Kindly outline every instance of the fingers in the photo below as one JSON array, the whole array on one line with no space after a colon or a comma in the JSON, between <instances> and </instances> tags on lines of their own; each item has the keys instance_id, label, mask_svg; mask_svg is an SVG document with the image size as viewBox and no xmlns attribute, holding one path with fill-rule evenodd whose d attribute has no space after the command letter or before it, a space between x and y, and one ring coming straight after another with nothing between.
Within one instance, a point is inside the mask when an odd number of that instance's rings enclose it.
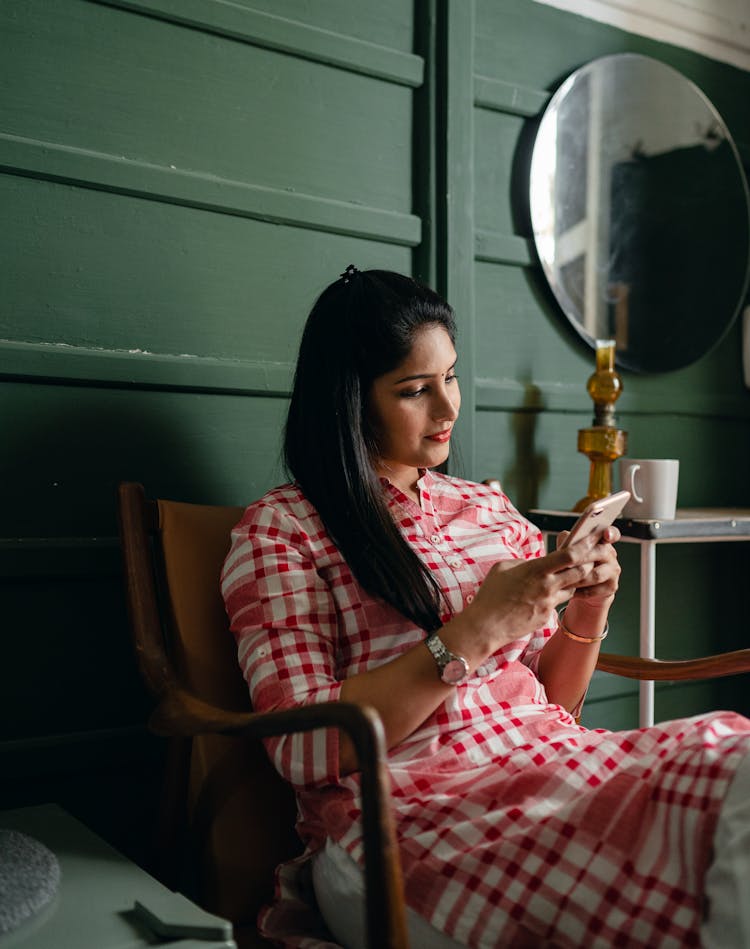
<instances>
[{"instance_id":1,"label":"fingers","mask_svg":"<svg viewBox=\"0 0 750 949\"><path fill-rule=\"evenodd\" d=\"M580 541L549 555L560 580L571 596L575 595L590 598L613 597L619 586L620 568L614 542L620 539L620 531L614 527L607 527L598 540L585 538Z\"/></svg>"},{"instance_id":2,"label":"fingers","mask_svg":"<svg viewBox=\"0 0 750 949\"><path fill-rule=\"evenodd\" d=\"M619 580L621 569L613 548L609 546L609 554L593 565L592 569L586 578L579 583L575 593L588 597L614 596L619 586Z\"/></svg>"},{"instance_id":3,"label":"fingers","mask_svg":"<svg viewBox=\"0 0 750 949\"><path fill-rule=\"evenodd\" d=\"M573 546L585 545L586 544L593 546L600 544L613 544L617 542L621 539L621 532L616 526L608 526L599 534L592 534L579 540L574 542ZM557 536L556 545L556 549L560 550L571 531L561 531Z\"/></svg>"}]
</instances>

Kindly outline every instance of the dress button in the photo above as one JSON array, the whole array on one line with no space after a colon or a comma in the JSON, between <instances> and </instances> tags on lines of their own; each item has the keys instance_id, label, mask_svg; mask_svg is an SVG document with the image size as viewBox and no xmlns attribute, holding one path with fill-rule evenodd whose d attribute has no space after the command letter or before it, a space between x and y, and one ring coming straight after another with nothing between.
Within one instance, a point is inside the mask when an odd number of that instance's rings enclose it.
<instances>
[{"instance_id":1,"label":"dress button","mask_svg":"<svg viewBox=\"0 0 750 949\"><path fill-rule=\"evenodd\" d=\"M442 542L442 538L441 536L437 534L433 534L430 539L433 544L437 545L441 543Z\"/></svg>"},{"instance_id":2,"label":"dress button","mask_svg":"<svg viewBox=\"0 0 750 949\"><path fill-rule=\"evenodd\" d=\"M465 602L468 604L472 603L474 599L474 595L472 594L468 594L465 599Z\"/></svg>"},{"instance_id":3,"label":"dress button","mask_svg":"<svg viewBox=\"0 0 750 949\"><path fill-rule=\"evenodd\" d=\"M457 569L461 567L463 562L460 558L453 558L448 561L450 567Z\"/></svg>"}]
</instances>

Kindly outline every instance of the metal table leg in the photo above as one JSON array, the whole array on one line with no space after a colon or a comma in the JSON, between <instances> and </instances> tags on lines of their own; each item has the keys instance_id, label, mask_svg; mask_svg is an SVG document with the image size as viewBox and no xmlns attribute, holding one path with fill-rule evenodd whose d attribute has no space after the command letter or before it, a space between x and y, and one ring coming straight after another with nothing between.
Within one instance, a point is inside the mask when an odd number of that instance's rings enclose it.
<instances>
[{"instance_id":1,"label":"metal table leg","mask_svg":"<svg viewBox=\"0 0 750 949\"><path fill-rule=\"evenodd\" d=\"M641 543L640 610L640 656L646 658L655 658L655 602L656 580L656 541L645 541ZM640 681L639 686L639 722L641 727L651 726L654 722L654 681Z\"/></svg>"}]
</instances>

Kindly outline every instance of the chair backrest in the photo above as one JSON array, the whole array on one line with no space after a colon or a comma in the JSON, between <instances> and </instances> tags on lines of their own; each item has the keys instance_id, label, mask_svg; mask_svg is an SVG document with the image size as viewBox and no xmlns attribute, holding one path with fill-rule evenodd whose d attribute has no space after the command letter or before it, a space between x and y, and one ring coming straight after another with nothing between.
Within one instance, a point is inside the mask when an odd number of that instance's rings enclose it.
<instances>
[{"instance_id":1,"label":"chair backrest","mask_svg":"<svg viewBox=\"0 0 750 949\"><path fill-rule=\"evenodd\" d=\"M119 487L119 512L127 597L135 650L143 679L155 697L162 697L169 689L182 688L211 703L233 712L251 708L247 686L241 674L219 587L220 571L230 543L230 530L240 519L242 508L147 500L140 484L124 483ZM166 775L162 817L162 846L171 852L164 854L164 875L169 877L170 855L179 869L185 869L184 853L191 875L164 880L168 885L185 890L207 909L238 923L254 925L258 909L272 898L275 866L303 849L294 829L296 813L293 791L274 771L259 740L219 735L201 735L193 739L172 739ZM179 848L180 838L188 842L187 852Z\"/></svg>"}]
</instances>

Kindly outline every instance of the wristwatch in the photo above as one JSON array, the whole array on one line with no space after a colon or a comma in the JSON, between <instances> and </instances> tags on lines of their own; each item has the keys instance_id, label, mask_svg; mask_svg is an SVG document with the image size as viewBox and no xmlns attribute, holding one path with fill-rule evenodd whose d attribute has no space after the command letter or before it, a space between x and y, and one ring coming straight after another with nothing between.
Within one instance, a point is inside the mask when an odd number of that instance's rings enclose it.
<instances>
[{"instance_id":1,"label":"wristwatch","mask_svg":"<svg viewBox=\"0 0 750 949\"><path fill-rule=\"evenodd\" d=\"M449 651L436 632L432 632L424 642L435 660L441 680L450 685L459 685L469 677L469 666L465 658Z\"/></svg>"}]
</instances>

